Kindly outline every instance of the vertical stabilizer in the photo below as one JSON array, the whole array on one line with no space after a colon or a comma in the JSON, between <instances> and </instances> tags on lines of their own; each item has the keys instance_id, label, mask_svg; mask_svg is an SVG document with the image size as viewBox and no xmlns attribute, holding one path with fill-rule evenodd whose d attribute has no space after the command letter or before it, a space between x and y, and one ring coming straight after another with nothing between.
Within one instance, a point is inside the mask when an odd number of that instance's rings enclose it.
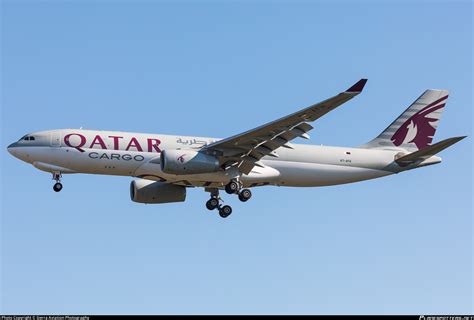
<instances>
[{"instance_id":1,"label":"vertical stabilizer","mask_svg":"<svg viewBox=\"0 0 474 320\"><path fill-rule=\"evenodd\" d=\"M397 147L403 148L409 151L416 151L430 146L436 131L442 113L446 104L449 92L446 90L440 90L428 89L413 103L391 124L378 136L374 139L361 147L366 148L383 148L387 149Z\"/></svg>"}]
</instances>

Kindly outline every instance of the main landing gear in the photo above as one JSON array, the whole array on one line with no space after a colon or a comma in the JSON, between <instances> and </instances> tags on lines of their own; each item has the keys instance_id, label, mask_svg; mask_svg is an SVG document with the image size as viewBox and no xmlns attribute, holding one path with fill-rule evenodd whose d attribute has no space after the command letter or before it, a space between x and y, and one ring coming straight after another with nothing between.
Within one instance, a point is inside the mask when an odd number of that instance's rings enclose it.
<instances>
[{"instance_id":1,"label":"main landing gear","mask_svg":"<svg viewBox=\"0 0 474 320\"><path fill-rule=\"evenodd\" d=\"M232 212L232 208L228 205L221 206L221 202L222 200L219 195L219 191L217 188L213 188L207 191L211 192L211 197L206 203L206 208L211 211L218 208L219 214L222 218L228 217ZM240 201L245 202L251 198L252 194L249 189L241 189L242 185L239 181L235 180L231 180L225 187L225 191L229 194L237 194Z\"/></svg>"},{"instance_id":2,"label":"main landing gear","mask_svg":"<svg viewBox=\"0 0 474 320\"><path fill-rule=\"evenodd\" d=\"M211 196L211 200L210 198L206 203L206 206L208 210L213 210L217 208L221 217L224 218L228 217L232 212L232 208L228 205L226 205L222 206L220 203L219 198Z\"/></svg>"},{"instance_id":3,"label":"main landing gear","mask_svg":"<svg viewBox=\"0 0 474 320\"><path fill-rule=\"evenodd\" d=\"M218 209L219 215L223 218L225 218L229 216L232 212L232 208L228 205L226 205L222 206L220 202L223 200L219 197L219 193L218 189L213 189L209 192L211 192L211 197L206 203L206 208L211 211L215 209Z\"/></svg>"},{"instance_id":4,"label":"main landing gear","mask_svg":"<svg viewBox=\"0 0 474 320\"><path fill-rule=\"evenodd\" d=\"M63 186L60 180L62 176L60 172L57 172L53 173L53 180L57 181L56 182L53 187L53 190L56 192L60 192L62 190Z\"/></svg>"},{"instance_id":5,"label":"main landing gear","mask_svg":"<svg viewBox=\"0 0 474 320\"><path fill-rule=\"evenodd\" d=\"M248 189L243 189L243 190L239 192L238 197L240 201L245 202L249 200L251 198L252 194L250 190Z\"/></svg>"},{"instance_id":6,"label":"main landing gear","mask_svg":"<svg viewBox=\"0 0 474 320\"><path fill-rule=\"evenodd\" d=\"M229 194L237 194L240 201L245 202L249 200L251 198L252 194L250 190L248 189L241 189L243 185L236 180L231 180L225 187L225 191Z\"/></svg>"}]
</instances>

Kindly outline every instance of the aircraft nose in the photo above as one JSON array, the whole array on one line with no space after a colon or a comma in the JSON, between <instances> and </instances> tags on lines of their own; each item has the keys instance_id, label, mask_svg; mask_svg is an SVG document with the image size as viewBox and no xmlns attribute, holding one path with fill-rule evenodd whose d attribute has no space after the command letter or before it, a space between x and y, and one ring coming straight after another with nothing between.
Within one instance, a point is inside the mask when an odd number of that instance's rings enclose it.
<instances>
[{"instance_id":1,"label":"aircraft nose","mask_svg":"<svg viewBox=\"0 0 474 320\"><path fill-rule=\"evenodd\" d=\"M15 142L11 144L7 147L7 151L14 156L16 156L15 153L15 148L19 145Z\"/></svg>"}]
</instances>

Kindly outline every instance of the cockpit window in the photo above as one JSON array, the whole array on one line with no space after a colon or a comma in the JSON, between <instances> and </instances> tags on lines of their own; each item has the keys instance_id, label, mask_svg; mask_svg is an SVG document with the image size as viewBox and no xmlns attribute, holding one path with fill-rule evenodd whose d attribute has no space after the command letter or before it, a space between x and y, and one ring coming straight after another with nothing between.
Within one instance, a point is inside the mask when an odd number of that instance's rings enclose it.
<instances>
[{"instance_id":1,"label":"cockpit window","mask_svg":"<svg viewBox=\"0 0 474 320\"><path fill-rule=\"evenodd\" d=\"M31 141L35 140L35 137L34 136L30 136L26 135L21 138L20 139L20 140Z\"/></svg>"}]
</instances>

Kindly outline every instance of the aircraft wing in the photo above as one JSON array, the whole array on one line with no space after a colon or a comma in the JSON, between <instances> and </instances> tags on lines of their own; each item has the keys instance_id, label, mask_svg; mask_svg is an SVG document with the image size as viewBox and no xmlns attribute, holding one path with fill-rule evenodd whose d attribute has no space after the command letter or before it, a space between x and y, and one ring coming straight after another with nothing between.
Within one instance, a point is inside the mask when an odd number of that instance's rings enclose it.
<instances>
[{"instance_id":1,"label":"aircraft wing","mask_svg":"<svg viewBox=\"0 0 474 320\"><path fill-rule=\"evenodd\" d=\"M251 130L215 142L204 147L202 151L217 157L223 167L236 166L243 174L248 174L255 165L259 166L258 162L263 156L268 156L279 157L274 151L280 147L293 148L287 143L297 137L310 138L306 133L313 128L309 123L316 120L335 108L348 101L360 93L363 89L368 79L361 79L347 90L335 96L294 113Z\"/></svg>"}]
</instances>

